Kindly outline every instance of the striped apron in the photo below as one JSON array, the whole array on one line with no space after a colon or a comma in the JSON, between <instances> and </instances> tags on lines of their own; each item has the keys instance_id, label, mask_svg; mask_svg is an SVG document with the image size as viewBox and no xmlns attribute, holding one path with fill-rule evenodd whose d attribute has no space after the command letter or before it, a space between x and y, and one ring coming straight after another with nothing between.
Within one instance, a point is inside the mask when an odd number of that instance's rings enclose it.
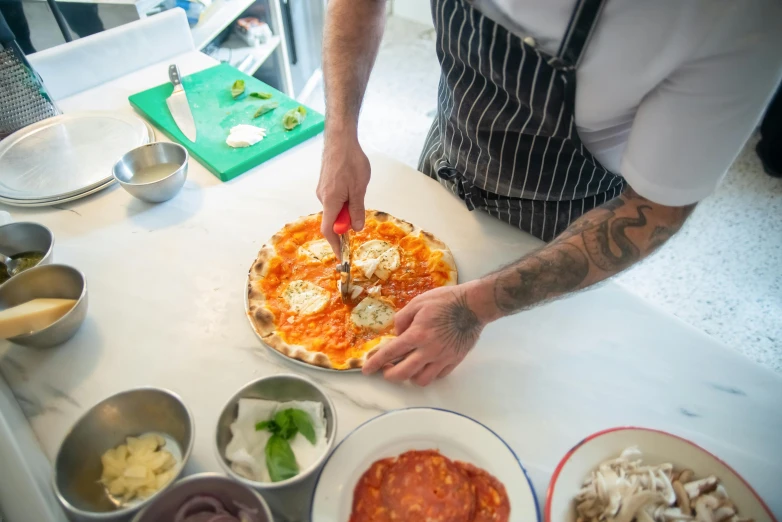
<instances>
[{"instance_id":1,"label":"striped apron","mask_svg":"<svg viewBox=\"0 0 782 522\"><path fill-rule=\"evenodd\" d=\"M610 172L600 164L584 146L577 134L574 109L576 69L601 10L603 0L578 0L558 53L552 57L537 49L531 38L521 38L483 15L466 0L430 0L436 31L436 49L442 72L439 84L437 115L428 134L419 163L419 170L436 179L464 201L469 210L479 209L549 242L582 214L622 193L624 185L622 177Z\"/></svg>"}]
</instances>

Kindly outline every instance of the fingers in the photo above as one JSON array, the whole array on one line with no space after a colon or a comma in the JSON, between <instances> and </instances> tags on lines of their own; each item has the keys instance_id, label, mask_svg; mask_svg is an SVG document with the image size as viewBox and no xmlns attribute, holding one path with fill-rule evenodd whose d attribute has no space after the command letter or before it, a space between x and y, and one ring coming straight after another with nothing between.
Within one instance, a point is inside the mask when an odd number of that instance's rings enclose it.
<instances>
[{"instance_id":1,"label":"fingers","mask_svg":"<svg viewBox=\"0 0 782 522\"><path fill-rule=\"evenodd\" d=\"M429 363L424 366L423 369L413 376L410 381L417 385L423 387L427 386L440 376L447 364L443 363Z\"/></svg>"},{"instance_id":2,"label":"fingers","mask_svg":"<svg viewBox=\"0 0 782 522\"><path fill-rule=\"evenodd\" d=\"M397 337L391 341L368 359L362 370L365 376L376 372L387 365L389 365L400 359L416 348L406 339L402 337Z\"/></svg>"},{"instance_id":3,"label":"fingers","mask_svg":"<svg viewBox=\"0 0 782 522\"><path fill-rule=\"evenodd\" d=\"M452 365L448 365L444 368L441 371L437 377L437 379L442 379L446 377L455 369L457 365L455 364L450 364Z\"/></svg>"},{"instance_id":4,"label":"fingers","mask_svg":"<svg viewBox=\"0 0 782 522\"><path fill-rule=\"evenodd\" d=\"M345 201L338 201L333 199L328 201L323 201L323 208L324 206L321 228L321 232L325 239L327 239L338 259L341 259L339 236L333 232L333 226L338 214L342 207Z\"/></svg>"},{"instance_id":5,"label":"fingers","mask_svg":"<svg viewBox=\"0 0 782 522\"><path fill-rule=\"evenodd\" d=\"M394 315L394 323L396 335L399 336L408 330L414 319L416 314L421 309L420 300L414 299Z\"/></svg>"},{"instance_id":6,"label":"fingers","mask_svg":"<svg viewBox=\"0 0 782 522\"><path fill-rule=\"evenodd\" d=\"M408 380L421 371L426 364L424 358L419 351L415 351L400 362L391 368L384 370L383 374L385 379L392 382L400 382Z\"/></svg>"},{"instance_id":7,"label":"fingers","mask_svg":"<svg viewBox=\"0 0 782 522\"><path fill-rule=\"evenodd\" d=\"M357 187L353 187L348 202L352 229L356 231L360 231L363 229L365 222L365 208L364 204L365 192L365 188Z\"/></svg>"}]
</instances>

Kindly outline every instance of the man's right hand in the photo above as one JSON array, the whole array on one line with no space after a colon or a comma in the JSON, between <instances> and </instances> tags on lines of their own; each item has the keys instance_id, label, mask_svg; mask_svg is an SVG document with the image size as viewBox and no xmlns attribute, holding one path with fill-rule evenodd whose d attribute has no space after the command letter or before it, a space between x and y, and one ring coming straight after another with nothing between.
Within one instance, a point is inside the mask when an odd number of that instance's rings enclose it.
<instances>
[{"instance_id":1,"label":"man's right hand","mask_svg":"<svg viewBox=\"0 0 782 522\"><path fill-rule=\"evenodd\" d=\"M339 258L339 237L333 231L333 225L344 203L348 201L352 229L358 231L363 230L365 218L364 198L370 177L370 163L354 135L348 138L327 136L323 157L320 177L316 193L318 198L323 205L322 234L328 241Z\"/></svg>"}]
</instances>

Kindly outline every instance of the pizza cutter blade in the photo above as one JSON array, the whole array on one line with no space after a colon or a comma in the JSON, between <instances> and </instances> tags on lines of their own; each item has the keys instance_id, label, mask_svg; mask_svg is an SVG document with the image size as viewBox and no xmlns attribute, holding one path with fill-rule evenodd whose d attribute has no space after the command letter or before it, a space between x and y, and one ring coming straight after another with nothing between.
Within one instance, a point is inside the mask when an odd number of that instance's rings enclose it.
<instances>
[{"instance_id":1,"label":"pizza cutter blade","mask_svg":"<svg viewBox=\"0 0 782 522\"><path fill-rule=\"evenodd\" d=\"M333 231L339 235L340 239L340 245L341 263L337 265L337 270L340 275L340 291L343 303L347 303L350 301L351 285L350 239L349 232L351 225L347 202L345 203L338 215L333 226Z\"/></svg>"}]
</instances>

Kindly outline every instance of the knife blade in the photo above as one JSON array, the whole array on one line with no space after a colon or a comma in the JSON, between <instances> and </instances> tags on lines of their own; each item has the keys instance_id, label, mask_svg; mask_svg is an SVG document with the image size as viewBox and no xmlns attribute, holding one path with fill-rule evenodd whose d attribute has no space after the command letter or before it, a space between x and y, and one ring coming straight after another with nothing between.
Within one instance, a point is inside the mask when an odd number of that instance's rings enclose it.
<instances>
[{"instance_id":1,"label":"knife blade","mask_svg":"<svg viewBox=\"0 0 782 522\"><path fill-rule=\"evenodd\" d=\"M193 117L186 95L184 88L181 82L181 78L179 70L176 64L169 65L169 78L174 87L172 94L166 99L166 103L176 124L188 140L195 142L197 137L195 123Z\"/></svg>"}]
</instances>

